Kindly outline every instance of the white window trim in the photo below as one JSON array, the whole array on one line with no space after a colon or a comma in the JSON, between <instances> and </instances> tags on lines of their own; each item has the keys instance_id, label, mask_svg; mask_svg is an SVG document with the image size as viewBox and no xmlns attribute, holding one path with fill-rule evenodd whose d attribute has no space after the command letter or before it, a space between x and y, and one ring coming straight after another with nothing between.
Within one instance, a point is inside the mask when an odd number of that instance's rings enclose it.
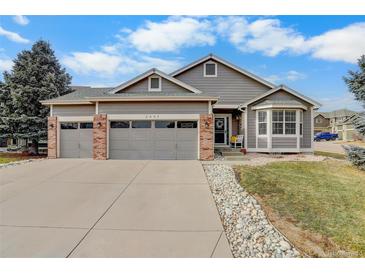
<instances>
[{"instance_id":1,"label":"white window trim","mask_svg":"<svg viewBox=\"0 0 365 274\"><path fill-rule=\"evenodd\" d=\"M204 77L217 77L218 72L217 74L218 67L216 62L209 61L209 62L204 63L203 66L204 70L203 68L204 72ZM206 64L214 64L215 66L215 74L213 75L207 75L206 72Z\"/></svg>"},{"instance_id":2,"label":"white window trim","mask_svg":"<svg viewBox=\"0 0 365 274\"><path fill-rule=\"evenodd\" d=\"M299 127L298 125L299 130L298 135L301 137L303 137L304 129L304 112L302 110L298 110L300 111L297 111L297 115L300 117L298 117L299 123ZM300 125L302 125L302 132L300 135Z\"/></svg>"},{"instance_id":3,"label":"white window trim","mask_svg":"<svg viewBox=\"0 0 365 274\"><path fill-rule=\"evenodd\" d=\"M162 91L162 84L161 77L159 76L150 76L148 79L148 91L151 92L157 92ZM159 88L151 88L151 80L152 78L156 78L159 79Z\"/></svg>"},{"instance_id":4,"label":"white window trim","mask_svg":"<svg viewBox=\"0 0 365 274\"><path fill-rule=\"evenodd\" d=\"M268 112L270 111L265 111L259 110L261 111L257 111L256 128L257 126L257 135L261 137L267 137L268 135L268 122L269 114ZM266 134L259 134L259 124L262 123L266 123ZM263 112L266 113L266 121L264 122L259 122L259 112Z\"/></svg>"},{"instance_id":5,"label":"white window trim","mask_svg":"<svg viewBox=\"0 0 365 274\"><path fill-rule=\"evenodd\" d=\"M285 131L285 122L286 124L285 117L285 111L294 111L296 110L290 109L273 109L272 112L275 111L283 111L283 121L281 122L280 123L283 123L283 133L281 134L275 134L271 132L271 135L274 137L293 137L297 136L298 132L297 131L297 119L298 113L296 112L296 121L294 122L290 121L290 123L294 123L295 124L296 132L295 134L286 134ZM272 125L273 125L274 121L276 123L278 123L280 122L276 122L272 119L271 124ZM273 126L270 127L274 128L273 127ZM273 115L272 116L273 118Z\"/></svg>"}]
</instances>

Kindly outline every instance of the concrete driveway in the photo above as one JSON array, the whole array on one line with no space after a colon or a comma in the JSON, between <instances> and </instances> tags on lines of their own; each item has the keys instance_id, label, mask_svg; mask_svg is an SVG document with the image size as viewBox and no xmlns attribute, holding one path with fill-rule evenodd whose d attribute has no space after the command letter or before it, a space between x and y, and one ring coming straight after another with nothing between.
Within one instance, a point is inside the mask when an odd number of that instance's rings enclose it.
<instances>
[{"instance_id":1,"label":"concrete driveway","mask_svg":"<svg viewBox=\"0 0 365 274\"><path fill-rule=\"evenodd\" d=\"M120 160L98 161L78 159L57 159L40 161L3 169L0 169L0 257L232 257L220 220L219 216L201 165L198 161L124 161Z\"/></svg>"},{"instance_id":2,"label":"concrete driveway","mask_svg":"<svg viewBox=\"0 0 365 274\"><path fill-rule=\"evenodd\" d=\"M336 141L322 141L318 142L314 142L314 150L317 151L321 151L334 153L345 154L345 151L342 146L344 144L339 143Z\"/></svg>"}]
</instances>

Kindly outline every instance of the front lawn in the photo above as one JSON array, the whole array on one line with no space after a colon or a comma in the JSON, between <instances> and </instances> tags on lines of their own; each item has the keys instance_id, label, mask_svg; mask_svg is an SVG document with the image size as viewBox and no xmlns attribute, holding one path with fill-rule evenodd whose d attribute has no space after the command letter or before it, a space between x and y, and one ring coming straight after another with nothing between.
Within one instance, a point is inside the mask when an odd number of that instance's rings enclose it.
<instances>
[{"instance_id":1,"label":"front lawn","mask_svg":"<svg viewBox=\"0 0 365 274\"><path fill-rule=\"evenodd\" d=\"M311 256L329 257L354 256L365 257L365 172L357 169L342 161L328 160L321 162L279 162L257 167L247 166L236 167L236 172L240 180L241 185L249 192L258 198L272 222L301 250Z\"/></svg>"},{"instance_id":2,"label":"front lawn","mask_svg":"<svg viewBox=\"0 0 365 274\"><path fill-rule=\"evenodd\" d=\"M46 156L30 156L24 155L17 153L5 153L1 152L0 155L0 164L5 164L18 161L30 159L37 158L41 158Z\"/></svg>"},{"instance_id":3,"label":"front lawn","mask_svg":"<svg viewBox=\"0 0 365 274\"><path fill-rule=\"evenodd\" d=\"M332 152L320 151L314 151L314 155L319 156L331 157L334 158L343 160L346 159L346 155L344 154L336 153Z\"/></svg>"}]
</instances>

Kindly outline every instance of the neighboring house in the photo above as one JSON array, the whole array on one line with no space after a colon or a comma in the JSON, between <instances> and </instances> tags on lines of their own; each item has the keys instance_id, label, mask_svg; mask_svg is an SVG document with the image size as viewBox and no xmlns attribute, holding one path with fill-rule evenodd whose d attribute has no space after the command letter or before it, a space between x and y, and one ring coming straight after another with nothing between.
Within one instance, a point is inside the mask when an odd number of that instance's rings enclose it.
<instances>
[{"instance_id":1,"label":"neighboring house","mask_svg":"<svg viewBox=\"0 0 365 274\"><path fill-rule=\"evenodd\" d=\"M362 135L358 133L354 127L354 121L360 117L360 115L364 115L364 113L355 113L350 116L337 125L337 129L340 137L341 134L342 140L346 141L361 140L365 140L365 136L360 136Z\"/></svg>"},{"instance_id":2,"label":"neighboring house","mask_svg":"<svg viewBox=\"0 0 365 274\"><path fill-rule=\"evenodd\" d=\"M314 116L314 133L323 132L328 131L334 133L338 133L340 140L349 141L353 140L356 135L352 124L350 118L352 118L359 113L346 109L341 109L328 112L317 112Z\"/></svg>"},{"instance_id":3,"label":"neighboring house","mask_svg":"<svg viewBox=\"0 0 365 274\"><path fill-rule=\"evenodd\" d=\"M106 159L193 159L210 160L214 158L214 148L229 146L231 135L244 134L244 146L248 152L313 152L312 134L313 130L313 112L321 105L313 100L283 85L277 86L214 55L210 54L170 74L166 74L156 69L152 69L114 88L102 88L76 87L73 93L41 102L50 106L50 115L48 125L48 155L52 158L60 157Z\"/></svg>"},{"instance_id":4,"label":"neighboring house","mask_svg":"<svg viewBox=\"0 0 365 274\"><path fill-rule=\"evenodd\" d=\"M329 131L330 121L331 120L327 117L327 113L323 112L316 112L314 116L314 134L321 132L325 132Z\"/></svg>"}]
</instances>

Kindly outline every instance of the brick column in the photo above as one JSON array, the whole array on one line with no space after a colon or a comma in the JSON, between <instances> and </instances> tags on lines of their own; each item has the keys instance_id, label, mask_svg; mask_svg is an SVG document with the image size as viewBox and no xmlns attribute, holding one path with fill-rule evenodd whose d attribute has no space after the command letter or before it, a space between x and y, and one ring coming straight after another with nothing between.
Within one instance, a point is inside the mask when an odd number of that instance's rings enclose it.
<instances>
[{"instance_id":1,"label":"brick column","mask_svg":"<svg viewBox=\"0 0 365 274\"><path fill-rule=\"evenodd\" d=\"M57 117L55 116L51 117L48 117L48 157L49 159L53 159L57 158Z\"/></svg>"},{"instance_id":2,"label":"brick column","mask_svg":"<svg viewBox=\"0 0 365 274\"><path fill-rule=\"evenodd\" d=\"M213 139L214 129L213 131L214 123L213 114L201 114L200 117L200 160L214 160L214 146Z\"/></svg>"},{"instance_id":3,"label":"brick column","mask_svg":"<svg viewBox=\"0 0 365 274\"><path fill-rule=\"evenodd\" d=\"M94 114L93 125L93 159L98 160L106 160L107 158L107 115L105 114L96 114L95 116Z\"/></svg>"}]
</instances>

